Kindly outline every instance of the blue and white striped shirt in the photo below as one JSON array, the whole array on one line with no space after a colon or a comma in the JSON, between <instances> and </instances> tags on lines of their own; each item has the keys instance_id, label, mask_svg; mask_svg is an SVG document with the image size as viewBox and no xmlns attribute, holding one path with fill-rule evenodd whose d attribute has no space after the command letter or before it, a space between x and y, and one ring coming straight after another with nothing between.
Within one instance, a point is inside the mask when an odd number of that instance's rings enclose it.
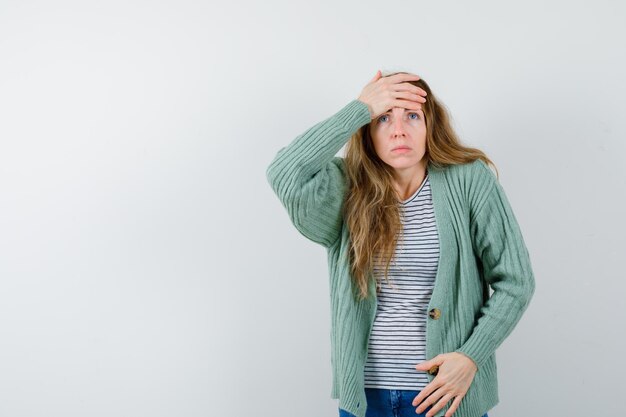
<instances>
[{"instance_id":1,"label":"blue and white striped shirt","mask_svg":"<svg viewBox=\"0 0 626 417\"><path fill-rule=\"evenodd\" d=\"M401 202L401 212L404 236L399 237L395 253L396 257L390 263L388 275L391 287L384 277L384 266L377 263L373 271L381 286L378 296L378 306L369 341L368 356L365 366L365 387L391 389L422 390L428 383L426 372L415 370L415 365L425 360L427 308L431 297L438 265L439 249L439 242L428 173L417 191L409 198Z\"/></svg>"}]
</instances>

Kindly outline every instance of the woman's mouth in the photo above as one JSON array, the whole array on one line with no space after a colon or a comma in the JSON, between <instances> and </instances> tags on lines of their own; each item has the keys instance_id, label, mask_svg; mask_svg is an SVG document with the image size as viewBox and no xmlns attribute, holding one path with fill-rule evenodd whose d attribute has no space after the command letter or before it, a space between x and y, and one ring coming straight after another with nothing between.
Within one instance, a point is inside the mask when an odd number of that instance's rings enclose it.
<instances>
[{"instance_id":1,"label":"woman's mouth","mask_svg":"<svg viewBox=\"0 0 626 417\"><path fill-rule=\"evenodd\" d=\"M403 146L399 146L401 147L397 147L393 149L392 148L392 152L398 152L402 153L403 152L407 152L411 150L409 147Z\"/></svg>"}]
</instances>

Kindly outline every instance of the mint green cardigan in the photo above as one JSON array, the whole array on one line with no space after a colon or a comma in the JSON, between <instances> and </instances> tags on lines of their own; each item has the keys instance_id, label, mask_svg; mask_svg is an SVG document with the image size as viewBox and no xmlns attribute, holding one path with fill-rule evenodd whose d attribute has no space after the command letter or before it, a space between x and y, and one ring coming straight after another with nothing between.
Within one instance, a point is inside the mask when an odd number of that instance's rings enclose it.
<instances>
[{"instance_id":1,"label":"mint green cardigan","mask_svg":"<svg viewBox=\"0 0 626 417\"><path fill-rule=\"evenodd\" d=\"M455 413L455 417L480 417L499 402L495 350L512 331L526 309L534 292L535 283L528 252L519 226L502 187L492 170L481 159L471 163L450 165L444 168L427 165L440 244L439 262L434 286L428 309L439 308L440 316L427 317L426 359L430 359L441 353L460 352L471 358L478 368L473 381ZM344 159L335 155L358 129L372 120L367 104L355 99L335 114L311 127L279 150L266 170L266 177L296 229L308 239L327 248L331 313L331 362L333 374L331 398L339 400L338 406L359 417L365 417L367 404L364 388L364 367L367 357L369 336L377 308L375 281L370 282L368 299L357 301L349 270L348 255L350 238L347 226L342 217L342 207L347 186ZM453 402L449 402L436 416L443 416ZM436 377L427 373L430 382Z\"/></svg>"}]
</instances>

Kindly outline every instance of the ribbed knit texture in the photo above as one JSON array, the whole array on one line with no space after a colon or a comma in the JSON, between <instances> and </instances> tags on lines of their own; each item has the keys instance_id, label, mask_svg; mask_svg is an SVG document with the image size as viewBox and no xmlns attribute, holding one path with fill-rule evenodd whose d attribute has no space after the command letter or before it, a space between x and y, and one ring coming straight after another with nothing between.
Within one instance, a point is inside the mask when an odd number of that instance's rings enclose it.
<instances>
[{"instance_id":1,"label":"ribbed knit texture","mask_svg":"<svg viewBox=\"0 0 626 417\"><path fill-rule=\"evenodd\" d=\"M473 381L455 413L455 417L480 417L499 402L495 350L512 331L530 302L535 289L535 281L528 252L522 234L504 191L494 174L483 161L477 160L471 163L439 167L429 164L428 169L440 245L438 269L428 311L436 307L441 313L438 319L428 317L426 329L426 358L430 359L441 353L458 351L473 359L478 368ZM349 232L341 214L347 183L343 158L334 156L358 129L372 120L367 104L355 99L331 116L308 129L279 151L266 170L267 180L285 208L292 223L303 236L327 248L331 312L331 362L333 373L331 397L339 400L339 407L359 417L365 416L367 406L364 388L364 366L367 356L368 341L377 306L374 281L369 282L370 297L357 302L348 264ZM443 416L449 407L450 402L435 415ZM430 382L436 377L427 374ZM489 285L494 292L489 296Z\"/></svg>"}]
</instances>

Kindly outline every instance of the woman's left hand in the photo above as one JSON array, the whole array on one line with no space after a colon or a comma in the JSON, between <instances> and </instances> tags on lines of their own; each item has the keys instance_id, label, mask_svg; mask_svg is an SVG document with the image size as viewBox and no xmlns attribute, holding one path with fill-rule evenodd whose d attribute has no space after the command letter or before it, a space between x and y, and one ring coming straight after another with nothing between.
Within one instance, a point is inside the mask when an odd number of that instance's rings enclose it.
<instances>
[{"instance_id":1,"label":"woman's left hand","mask_svg":"<svg viewBox=\"0 0 626 417\"><path fill-rule=\"evenodd\" d=\"M477 371L477 367L473 360L467 356L459 352L449 352L451 353L440 354L429 360L416 365L417 370L427 371L436 365L439 367L437 374L433 380L425 387L421 391L415 398L412 403L413 407L419 405L416 409L416 413L421 413L430 405L437 403L427 412L426 417L432 417L450 401L454 398L454 401L446 413L444 417L451 417L458 407L462 399L468 390Z\"/></svg>"}]
</instances>

